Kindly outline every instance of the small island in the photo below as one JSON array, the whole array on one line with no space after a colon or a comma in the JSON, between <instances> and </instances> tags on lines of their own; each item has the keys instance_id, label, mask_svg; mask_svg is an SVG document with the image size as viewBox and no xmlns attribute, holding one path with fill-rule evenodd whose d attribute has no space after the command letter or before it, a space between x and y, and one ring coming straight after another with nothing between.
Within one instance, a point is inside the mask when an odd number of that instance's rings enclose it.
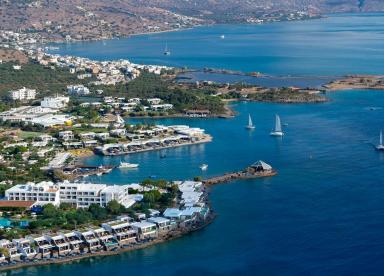
<instances>
[{"instance_id":1,"label":"small island","mask_svg":"<svg viewBox=\"0 0 384 276\"><path fill-rule=\"evenodd\" d=\"M367 89L384 90L384 76L382 75L351 75L334 81L324 86L327 90L328 91L342 90L359 89L363 89L363 90Z\"/></svg>"}]
</instances>

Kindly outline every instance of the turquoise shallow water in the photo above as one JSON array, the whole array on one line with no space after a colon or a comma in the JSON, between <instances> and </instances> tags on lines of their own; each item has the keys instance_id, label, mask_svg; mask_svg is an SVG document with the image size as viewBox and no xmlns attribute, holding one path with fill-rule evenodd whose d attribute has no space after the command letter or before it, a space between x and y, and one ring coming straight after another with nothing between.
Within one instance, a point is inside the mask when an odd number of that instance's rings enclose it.
<instances>
[{"instance_id":1,"label":"turquoise shallow water","mask_svg":"<svg viewBox=\"0 0 384 276\"><path fill-rule=\"evenodd\" d=\"M125 173L116 172L100 178L100 182L117 183L130 183L154 174L167 179L182 179L199 175L198 165L204 162L209 163L208 176L242 168L255 160L262 159L272 164L280 172L275 178L241 181L215 186L211 191L212 206L218 214L217 219L205 229L183 238L146 249L123 254L119 256L85 260L74 264L18 270L20 274L33 274L38 273L59 275L106 274L122 275L133 274L158 275L235 274L284 275L301 274L324 275L379 274L384 268L382 261L384 254L384 208L383 199L384 155L375 151L372 145L377 142L379 129L384 125L384 109L370 110L370 106L384 107L384 99L381 91L350 91L331 94L332 102L315 105L289 105L246 103L234 105L240 116L229 120L220 119L204 120L171 119L155 121L168 124L185 123L204 128L215 137L213 143L169 150L165 159L160 159L158 152L133 155L126 159L141 165L139 170ZM279 113L284 123L290 124L285 128L286 136L280 140L269 137L268 133L272 127L275 113ZM108 158L94 157L88 161L94 164L119 162L120 158ZM248 113L252 114L257 128L254 132L245 131Z\"/></svg>"},{"instance_id":2,"label":"turquoise shallow water","mask_svg":"<svg viewBox=\"0 0 384 276\"><path fill-rule=\"evenodd\" d=\"M384 192L383 183L384 155L374 151L373 144L377 143L380 128L384 128L384 109L369 110L371 106L384 107L383 91L345 91L329 95L332 100L325 104L293 105L245 103L233 105L240 115L232 119L167 119L154 121L163 124L187 124L204 128L215 138L212 143L168 150L164 159L156 152L131 155L125 159L140 164L139 170L122 173L117 170L110 174L93 180L108 183L131 183L153 175L171 180L191 178L201 173L198 167L202 162L210 165L204 176L215 175L242 168L259 159L269 162L280 172L273 178L234 182L214 187L211 192L212 205L218 216L214 222L203 230L174 241L113 257L94 258L71 264L15 270L10 274L43 275L180 275L220 275L224 274L255 275L380 275L384 269L383 259L384 255ZM337 16L317 21L283 23L259 26L231 26L205 27L183 32L136 37L131 40L108 41L103 48L99 42L67 46L66 53L86 55L95 58L127 57L132 55L137 62L181 64L200 67L209 66L267 71L273 74L342 74L353 71L383 73L384 30L382 16L377 14L361 16ZM283 122L289 124L285 128L286 136L282 139L271 138L268 134L272 127L275 113L280 115ZM95 156L86 161L91 164L117 164L121 158L103 158ZM174 52L169 60L156 52L166 39ZM244 129L249 112L253 117L257 129L251 133ZM220 43L230 43L230 51L217 51L223 47ZM216 39L222 32L228 37L222 42Z\"/></svg>"},{"instance_id":3,"label":"turquoise shallow water","mask_svg":"<svg viewBox=\"0 0 384 276\"><path fill-rule=\"evenodd\" d=\"M59 51L53 51L57 53L75 55L104 60L126 58L138 63L155 64L161 64L173 66L197 68L211 67L245 71L259 71L267 74L278 75L341 75L353 73L382 73L382 65L384 61L384 14L353 15L349 14L333 16L319 20L277 23L262 25L223 25L197 28L183 31L130 37L126 39L68 44L62 44ZM164 56L163 53L166 42L172 51L171 56ZM221 34L225 34L225 39L220 39Z\"/></svg>"}]
</instances>

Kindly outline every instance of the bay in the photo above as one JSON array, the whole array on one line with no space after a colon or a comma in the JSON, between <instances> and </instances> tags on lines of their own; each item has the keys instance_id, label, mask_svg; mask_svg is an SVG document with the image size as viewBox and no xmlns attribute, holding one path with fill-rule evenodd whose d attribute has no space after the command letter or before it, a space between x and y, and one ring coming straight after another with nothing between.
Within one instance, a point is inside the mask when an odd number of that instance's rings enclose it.
<instances>
[{"instance_id":1,"label":"bay","mask_svg":"<svg viewBox=\"0 0 384 276\"><path fill-rule=\"evenodd\" d=\"M227 25L205 26L182 31L144 35L139 35L121 39L63 44L59 44L59 50L50 52L68 55L82 56L98 60L107 60L124 58L136 63L153 64L158 64L199 69L207 67L237 70L247 72L256 71L272 75L300 75L325 76L342 75L355 73L378 74L382 73L384 58L384 13L375 14L347 14L333 15L319 20L288 22L283 22L261 25ZM170 56L165 56L163 53L166 43L172 52ZM225 35L225 39L220 38L221 34Z\"/></svg>"},{"instance_id":2,"label":"bay","mask_svg":"<svg viewBox=\"0 0 384 276\"><path fill-rule=\"evenodd\" d=\"M203 128L214 137L213 143L165 150L166 158L160 158L160 151L128 155L123 159L141 165L137 171L122 172L117 169L108 175L91 179L96 182L119 184L137 182L151 175L171 180L191 178L198 175L210 176L240 169L259 159L269 162L278 170L278 175L272 178L233 182L213 187L210 196L213 208L218 215L217 219L205 229L179 239L148 248L111 257L93 258L70 264L20 269L8 274L40 275L197 275L255 275L380 275L384 269L383 259L384 255L384 209L383 198L384 156L372 147L377 143L380 129L384 127L384 99L382 91L342 91L329 94L331 101L323 104L304 104L238 103L233 106L239 115L231 119L194 119L128 120L133 123L146 121L164 124L186 124ZM360 15L339 15L320 20L255 26L239 25L204 27L178 32L149 35L103 42L82 43L61 46L60 53L86 56L97 59L128 58L136 62L155 63L196 67L213 67L249 71L261 71L274 75L328 75L353 73L383 73L384 25L383 14L364 14ZM275 114L280 114L286 134L281 140L268 135L273 126ZM85 161L90 164L119 164L121 157L105 158L94 156ZM252 115L257 130L251 132L245 130L248 114ZM171 57L164 57L161 51L166 40L173 51ZM203 174L198 167L202 163L207 163L210 167ZM217 39L222 33L227 37L223 40Z\"/></svg>"}]
</instances>

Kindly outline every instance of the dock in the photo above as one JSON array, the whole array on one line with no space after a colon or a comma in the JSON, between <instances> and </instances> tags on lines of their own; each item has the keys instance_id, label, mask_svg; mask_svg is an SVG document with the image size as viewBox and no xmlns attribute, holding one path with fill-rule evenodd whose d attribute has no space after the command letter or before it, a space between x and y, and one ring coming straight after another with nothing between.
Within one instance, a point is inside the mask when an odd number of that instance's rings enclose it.
<instances>
[{"instance_id":1,"label":"dock","mask_svg":"<svg viewBox=\"0 0 384 276\"><path fill-rule=\"evenodd\" d=\"M112 166L90 166L79 165L75 166L65 167L63 168L54 170L54 175L60 179L63 180L74 180L81 177L85 177L93 175L98 175L98 176L109 173L110 172L116 167Z\"/></svg>"},{"instance_id":2,"label":"dock","mask_svg":"<svg viewBox=\"0 0 384 276\"><path fill-rule=\"evenodd\" d=\"M238 172L226 173L223 175L210 178L203 180L204 185L208 186L223 183L228 182L239 179L249 179L267 177L271 177L277 175L277 171L274 169L268 164L260 160L260 161L256 162L250 166L241 171Z\"/></svg>"}]
</instances>

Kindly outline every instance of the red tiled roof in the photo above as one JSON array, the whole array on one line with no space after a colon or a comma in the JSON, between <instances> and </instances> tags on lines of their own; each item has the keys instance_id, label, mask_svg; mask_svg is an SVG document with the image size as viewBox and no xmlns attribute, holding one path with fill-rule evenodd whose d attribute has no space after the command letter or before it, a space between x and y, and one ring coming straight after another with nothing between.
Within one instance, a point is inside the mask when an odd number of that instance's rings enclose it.
<instances>
[{"instance_id":1,"label":"red tiled roof","mask_svg":"<svg viewBox=\"0 0 384 276\"><path fill-rule=\"evenodd\" d=\"M5 207L9 207L24 208L28 208L32 207L32 205L36 202L34 201L18 201L4 200L0 200L0 208Z\"/></svg>"}]
</instances>

